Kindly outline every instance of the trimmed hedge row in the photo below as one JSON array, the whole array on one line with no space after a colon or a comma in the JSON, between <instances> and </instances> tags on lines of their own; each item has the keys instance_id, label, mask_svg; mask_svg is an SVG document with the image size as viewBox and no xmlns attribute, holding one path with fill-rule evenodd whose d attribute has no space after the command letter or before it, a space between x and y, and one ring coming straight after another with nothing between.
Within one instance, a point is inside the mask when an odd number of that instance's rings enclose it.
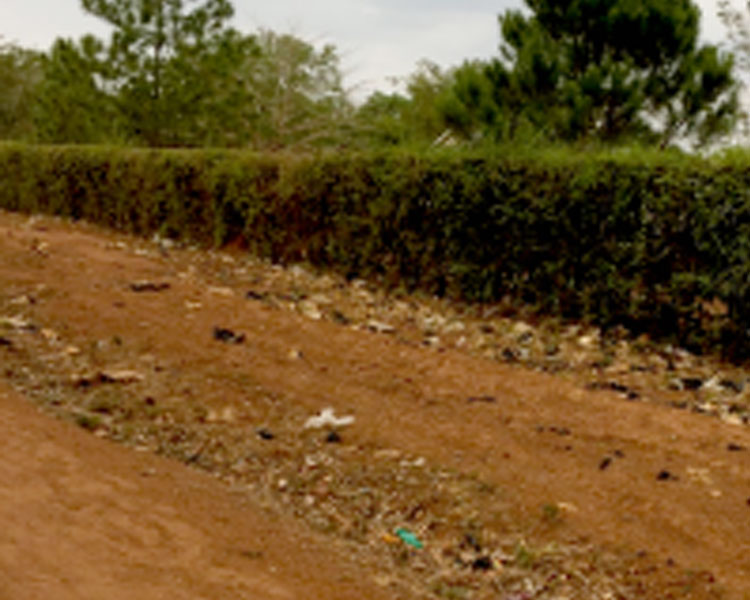
<instances>
[{"instance_id":1,"label":"trimmed hedge row","mask_svg":"<svg viewBox=\"0 0 750 600\"><path fill-rule=\"evenodd\" d=\"M548 314L587 319L606 328L621 324L636 333L646 332L696 350L720 347L729 358L746 359L750 352L750 156L738 154L713 160L669 154L627 152L591 155L565 153L483 156L460 154L413 155L403 154L292 156L216 151L166 151L95 147L49 147L0 144L0 208L84 219L138 235L159 234L215 246L242 237L251 252L281 263L304 261L358 277L377 278L387 284L471 301L490 302L506 297Z\"/></svg>"}]
</instances>

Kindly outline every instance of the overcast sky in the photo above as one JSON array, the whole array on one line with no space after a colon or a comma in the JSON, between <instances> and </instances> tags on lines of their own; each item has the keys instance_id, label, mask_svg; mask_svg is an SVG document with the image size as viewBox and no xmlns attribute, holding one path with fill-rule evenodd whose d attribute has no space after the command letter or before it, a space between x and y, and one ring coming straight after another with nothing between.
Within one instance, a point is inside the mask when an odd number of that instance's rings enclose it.
<instances>
[{"instance_id":1,"label":"overcast sky","mask_svg":"<svg viewBox=\"0 0 750 600\"><path fill-rule=\"evenodd\" d=\"M389 78L409 75L421 58L428 58L443 66L456 65L469 58L486 58L495 54L498 43L497 15L508 8L521 8L522 0L280 0L262 2L255 0L234 0L236 15L233 25L242 31L251 32L261 27L294 34L315 43L332 43L338 48L349 87L356 87L358 97L374 89L390 90ZM46 50L57 36L76 37L85 33L108 34L100 21L85 14L80 7L80 0L0 0L0 36L23 46ZM703 40L720 43L726 35L716 15L717 0L696 0L703 13ZM732 0L739 7L744 6L744 0Z\"/></svg>"}]
</instances>

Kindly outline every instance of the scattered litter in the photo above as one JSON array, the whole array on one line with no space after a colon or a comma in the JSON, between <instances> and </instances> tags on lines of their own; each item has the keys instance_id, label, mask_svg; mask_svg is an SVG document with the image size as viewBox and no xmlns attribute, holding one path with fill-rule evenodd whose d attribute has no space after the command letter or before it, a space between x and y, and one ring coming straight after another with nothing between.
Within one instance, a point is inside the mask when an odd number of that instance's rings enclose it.
<instances>
[{"instance_id":1,"label":"scattered litter","mask_svg":"<svg viewBox=\"0 0 750 600\"><path fill-rule=\"evenodd\" d=\"M125 385L144 381L145 377L141 374L135 371L129 370L109 370L105 371L101 371L95 374L86 374L82 375L78 374L71 376L71 380L74 386L84 388L99 384L121 384Z\"/></svg>"},{"instance_id":2,"label":"scattered litter","mask_svg":"<svg viewBox=\"0 0 750 600\"><path fill-rule=\"evenodd\" d=\"M607 456L600 462L599 466L599 470L605 470L610 466L612 462L612 458L608 456Z\"/></svg>"},{"instance_id":3,"label":"scattered litter","mask_svg":"<svg viewBox=\"0 0 750 600\"><path fill-rule=\"evenodd\" d=\"M49 342L53 343L58 341L59 337L57 333L54 330L45 328L40 331L41 335Z\"/></svg>"},{"instance_id":4,"label":"scattered litter","mask_svg":"<svg viewBox=\"0 0 750 600\"><path fill-rule=\"evenodd\" d=\"M109 370L107 371L103 371L99 373L99 380L103 383L114 383L125 384L139 382L143 381L146 378L141 374L135 371L129 370Z\"/></svg>"},{"instance_id":5,"label":"scattered litter","mask_svg":"<svg viewBox=\"0 0 750 600\"><path fill-rule=\"evenodd\" d=\"M710 472L708 468L687 467L687 476L691 481L701 483L707 485L712 485L713 482L710 476Z\"/></svg>"},{"instance_id":6,"label":"scattered litter","mask_svg":"<svg viewBox=\"0 0 750 600\"><path fill-rule=\"evenodd\" d=\"M298 306L301 313L306 317L312 320L321 320L324 314L319 310L318 305L310 300L303 300Z\"/></svg>"},{"instance_id":7,"label":"scattered litter","mask_svg":"<svg viewBox=\"0 0 750 600\"><path fill-rule=\"evenodd\" d=\"M32 331L36 330L36 328L31 322L27 321L22 318L17 316L11 317L0 317L0 326L6 327L6 328L19 330Z\"/></svg>"},{"instance_id":8,"label":"scattered litter","mask_svg":"<svg viewBox=\"0 0 750 600\"><path fill-rule=\"evenodd\" d=\"M677 480L678 478L670 472L667 470L662 470L657 474L656 479L659 481Z\"/></svg>"},{"instance_id":9,"label":"scattered litter","mask_svg":"<svg viewBox=\"0 0 750 600\"><path fill-rule=\"evenodd\" d=\"M473 396L468 398L467 403L496 403L497 401L496 397L488 395L482 395L480 396Z\"/></svg>"},{"instance_id":10,"label":"scattered litter","mask_svg":"<svg viewBox=\"0 0 750 600\"><path fill-rule=\"evenodd\" d=\"M35 303L34 299L29 296L24 294L9 301L9 305L20 306L26 306Z\"/></svg>"},{"instance_id":11,"label":"scattered litter","mask_svg":"<svg viewBox=\"0 0 750 600\"><path fill-rule=\"evenodd\" d=\"M699 378L689 377L685 377L680 380L680 382L682 385L682 389L691 391L695 391L699 389L703 386L703 381Z\"/></svg>"},{"instance_id":12,"label":"scattered litter","mask_svg":"<svg viewBox=\"0 0 750 600\"><path fill-rule=\"evenodd\" d=\"M341 427L353 424L355 420L354 416L336 417L333 407L327 407L322 410L319 415L311 417L305 422L304 429L318 429L326 427Z\"/></svg>"},{"instance_id":13,"label":"scattered litter","mask_svg":"<svg viewBox=\"0 0 750 600\"><path fill-rule=\"evenodd\" d=\"M240 344L244 343L245 339L245 334L238 334L233 331L229 329L216 326L213 331L213 336L215 340L220 341L225 343L236 344Z\"/></svg>"},{"instance_id":14,"label":"scattered litter","mask_svg":"<svg viewBox=\"0 0 750 600\"><path fill-rule=\"evenodd\" d=\"M369 320L366 324L367 329L376 333L385 334L391 334L396 332L396 328L389 324L375 320Z\"/></svg>"},{"instance_id":15,"label":"scattered litter","mask_svg":"<svg viewBox=\"0 0 750 600\"><path fill-rule=\"evenodd\" d=\"M208 293L214 295L226 297L230 297L234 296L234 292L231 288L223 287L210 286L206 289Z\"/></svg>"},{"instance_id":16,"label":"scattered litter","mask_svg":"<svg viewBox=\"0 0 750 600\"><path fill-rule=\"evenodd\" d=\"M404 543L417 549L421 549L424 547L423 544L415 534L403 528L400 528L395 531L396 534Z\"/></svg>"},{"instance_id":17,"label":"scattered litter","mask_svg":"<svg viewBox=\"0 0 750 600\"><path fill-rule=\"evenodd\" d=\"M353 321L340 311L334 309L331 314L331 317L334 322L340 325L346 326L351 324Z\"/></svg>"},{"instance_id":18,"label":"scattered litter","mask_svg":"<svg viewBox=\"0 0 750 600\"><path fill-rule=\"evenodd\" d=\"M130 287L131 291L139 293L144 292L160 292L171 288L171 284L164 282L154 282L146 280L140 280L142 281L131 282Z\"/></svg>"},{"instance_id":19,"label":"scattered litter","mask_svg":"<svg viewBox=\"0 0 750 600\"><path fill-rule=\"evenodd\" d=\"M341 443L342 439L340 435L337 431L333 431L329 432L325 439L326 443Z\"/></svg>"},{"instance_id":20,"label":"scattered litter","mask_svg":"<svg viewBox=\"0 0 750 600\"><path fill-rule=\"evenodd\" d=\"M227 406L220 410L214 409L209 410L208 414L205 419L207 423L222 423L220 422L229 423L235 421L235 411L231 406Z\"/></svg>"},{"instance_id":21,"label":"scattered litter","mask_svg":"<svg viewBox=\"0 0 750 600\"><path fill-rule=\"evenodd\" d=\"M493 569L494 567L492 559L490 556L482 556L477 558L472 562L471 567L472 571L488 571Z\"/></svg>"},{"instance_id":22,"label":"scattered litter","mask_svg":"<svg viewBox=\"0 0 750 600\"><path fill-rule=\"evenodd\" d=\"M387 532L384 532L381 537L382 540L386 543L390 545L394 545L400 542L400 538Z\"/></svg>"}]
</instances>

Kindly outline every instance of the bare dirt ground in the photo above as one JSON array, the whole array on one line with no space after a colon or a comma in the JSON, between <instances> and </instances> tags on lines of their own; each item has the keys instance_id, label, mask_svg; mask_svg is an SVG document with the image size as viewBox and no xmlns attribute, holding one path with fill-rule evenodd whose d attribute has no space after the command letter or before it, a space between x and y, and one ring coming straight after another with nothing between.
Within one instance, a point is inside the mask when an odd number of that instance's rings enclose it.
<instances>
[{"instance_id":1,"label":"bare dirt ground","mask_svg":"<svg viewBox=\"0 0 750 600\"><path fill-rule=\"evenodd\" d=\"M240 255L172 248L61 221L0 213L0 427L4 447L0 469L0 598L497 598L504 600L595 598L750 598L750 431L747 425L748 400L743 371L679 356L690 368L650 355L610 353L606 362L588 360L587 348L606 345L581 331L555 345L576 344L580 352L556 353L555 369L541 369L524 343L543 334L518 323L508 325L520 347L487 347L487 336L505 326L497 319L418 297L391 297L363 282L347 283L298 268L282 269ZM327 406L354 423L305 428L305 424ZM43 411L71 423L48 420L18 400L21 394Z\"/></svg>"}]
</instances>

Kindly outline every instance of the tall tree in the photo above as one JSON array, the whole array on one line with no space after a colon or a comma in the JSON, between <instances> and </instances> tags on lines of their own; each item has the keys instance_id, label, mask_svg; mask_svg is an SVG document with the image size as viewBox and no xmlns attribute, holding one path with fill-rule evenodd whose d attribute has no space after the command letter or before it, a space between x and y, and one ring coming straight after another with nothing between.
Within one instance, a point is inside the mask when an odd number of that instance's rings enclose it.
<instances>
[{"instance_id":1,"label":"tall tree","mask_svg":"<svg viewBox=\"0 0 750 600\"><path fill-rule=\"evenodd\" d=\"M254 93L255 120L252 135L253 145L258 148L275 149L342 143L344 131L351 121L352 108L343 84L343 80L335 47L328 45L318 48L308 42L290 34L280 34L267 30L261 30L256 38L259 50L258 57L242 66Z\"/></svg>"},{"instance_id":2,"label":"tall tree","mask_svg":"<svg viewBox=\"0 0 750 600\"><path fill-rule=\"evenodd\" d=\"M247 49L248 40L232 31L226 24L234 12L229 0L82 0L82 6L88 12L104 20L115 29L106 48L107 57L106 68L101 74L106 89L116 92L119 111L123 116L127 135L150 146L189 145L200 142L219 90L226 97L226 84L232 60Z\"/></svg>"},{"instance_id":3,"label":"tall tree","mask_svg":"<svg viewBox=\"0 0 750 600\"><path fill-rule=\"evenodd\" d=\"M732 75L732 57L712 45L698 46L699 9L690 0L525 0L530 16L512 9L499 17L502 35L501 56L485 65L484 74L490 87L482 92L483 106L478 113L489 130L487 117L503 124L500 130L512 136L522 126L529 124L549 138L568 140L593 139L611 142L634 137L668 144L677 139L692 137L700 144L732 127L736 111L736 85ZM458 101L472 90L455 90Z\"/></svg>"},{"instance_id":4,"label":"tall tree","mask_svg":"<svg viewBox=\"0 0 750 600\"><path fill-rule=\"evenodd\" d=\"M34 96L41 77L40 57L38 53L23 49L13 44L5 43L0 38L0 139L29 139L33 134L34 129L31 108Z\"/></svg>"},{"instance_id":5,"label":"tall tree","mask_svg":"<svg viewBox=\"0 0 750 600\"><path fill-rule=\"evenodd\" d=\"M106 56L103 44L93 36L85 36L78 42L58 38L50 51L41 58L41 78L33 105L33 113L36 137L39 141L53 143L91 143L112 142L121 137L121 121L113 97L101 87L106 69Z\"/></svg>"},{"instance_id":6,"label":"tall tree","mask_svg":"<svg viewBox=\"0 0 750 600\"><path fill-rule=\"evenodd\" d=\"M728 33L728 43L735 56L735 65L741 74L740 81L747 90L747 81L750 74L750 1L746 2L746 10L742 11L734 4L728 0L718 0L718 14ZM750 117L746 106L740 115L740 122L741 126L738 132L743 136L745 143L750 137Z\"/></svg>"}]
</instances>

